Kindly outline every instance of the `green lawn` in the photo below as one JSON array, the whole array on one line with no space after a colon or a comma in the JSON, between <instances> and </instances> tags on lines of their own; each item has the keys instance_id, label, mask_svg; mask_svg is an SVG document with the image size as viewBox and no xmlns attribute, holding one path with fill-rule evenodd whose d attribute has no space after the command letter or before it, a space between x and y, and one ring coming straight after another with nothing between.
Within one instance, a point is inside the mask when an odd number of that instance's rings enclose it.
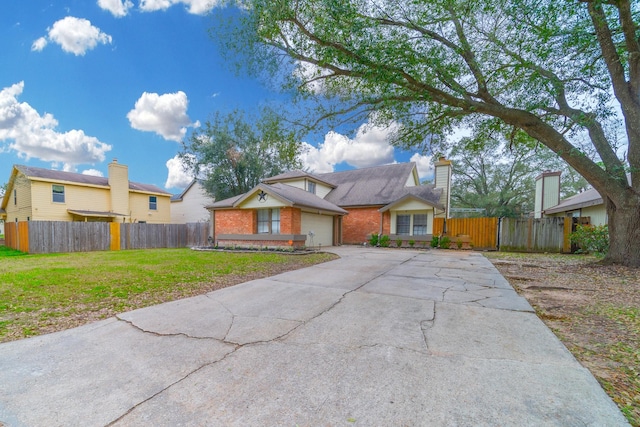
<instances>
[{"instance_id":1,"label":"green lawn","mask_svg":"<svg viewBox=\"0 0 640 427\"><path fill-rule=\"evenodd\" d=\"M36 255L27 255L0 246L0 342L13 340L58 330L105 318L117 313L206 292L252 279L307 266L336 258L330 254L290 255L264 252L238 253L193 251L188 249L163 249Z\"/></svg>"}]
</instances>

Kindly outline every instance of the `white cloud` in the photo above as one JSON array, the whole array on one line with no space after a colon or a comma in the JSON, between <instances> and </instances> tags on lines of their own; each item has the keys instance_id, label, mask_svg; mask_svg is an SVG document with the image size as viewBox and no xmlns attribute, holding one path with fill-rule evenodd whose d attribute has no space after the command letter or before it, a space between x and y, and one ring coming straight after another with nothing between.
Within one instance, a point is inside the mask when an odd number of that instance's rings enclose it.
<instances>
[{"instance_id":1,"label":"white cloud","mask_svg":"<svg viewBox=\"0 0 640 427\"><path fill-rule=\"evenodd\" d=\"M415 162L417 167L419 177L422 179L433 175L434 171L434 167L431 160L431 156L424 156L418 153L414 153L410 159L411 162Z\"/></svg>"},{"instance_id":2,"label":"white cloud","mask_svg":"<svg viewBox=\"0 0 640 427\"><path fill-rule=\"evenodd\" d=\"M179 92L160 95L156 93L150 93L144 92L140 98L136 101L134 109L130 111L127 115L132 128L143 131L151 131L163 137L164 139L179 142L183 139L189 126L200 127L199 121L192 123L187 115L188 100L186 94L181 91L177 91Z\"/></svg>"},{"instance_id":3,"label":"white cloud","mask_svg":"<svg viewBox=\"0 0 640 427\"><path fill-rule=\"evenodd\" d=\"M128 13L129 9L133 7L133 3L129 0L98 0L97 3L99 7L112 13L116 17L125 17Z\"/></svg>"},{"instance_id":4,"label":"white cloud","mask_svg":"<svg viewBox=\"0 0 640 427\"><path fill-rule=\"evenodd\" d=\"M301 162L311 171L318 173L332 172L336 165L344 162L358 168L394 163L394 149L388 142L388 136L397 130L397 124L386 127L380 127L364 123L357 131L355 138L351 139L344 135L331 131L325 137L324 142L316 148L306 143L307 152L301 156Z\"/></svg>"},{"instance_id":5,"label":"white cloud","mask_svg":"<svg viewBox=\"0 0 640 427\"><path fill-rule=\"evenodd\" d=\"M140 0L140 9L143 11L149 12L161 10L165 10L174 5L181 4L185 5L189 13L201 15L207 13L222 2L219 0Z\"/></svg>"},{"instance_id":6,"label":"white cloud","mask_svg":"<svg viewBox=\"0 0 640 427\"><path fill-rule=\"evenodd\" d=\"M104 161L106 151L111 151L111 146L85 134L83 130L72 130L62 133L54 130L59 124L52 114L47 113L40 115L30 104L18 102L18 97L22 94L25 82L21 82L0 90L0 142L9 141L8 149L16 151L20 157L25 159L36 158L47 161L64 163L66 169L72 168L76 164L91 164Z\"/></svg>"},{"instance_id":7,"label":"white cloud","mask_svg":"<svg viewBox=\"0 0 640 427\"><path fill-rule=\"evenodd\" d=\"M193 179L193 175L186 172L183 167L183 164L178 155L168 160L166 164L168 171L168 176L167 180L165 184L165 188L185 188Z\"/></svg>"},{"instance_id":8,"label":"white cloud","mask_svg":"<svg viewBox=\"0 0 640 427\"><path fill-rule=\"evenodd\" d=\"M48 35L45 37L41 37L32 44L32 51L41 51L50 42L58 43L65 52L73 53L77 56L83 56L87 51L96 47L98 43L105 44L110 44L112 41L112 37L91 24L89 20L68 16L55 22L52 27L48 29Z\"/></svg>"},{"instance_id":9,"label":"white cloud","mask_svg":"<svg viewBox=\"0 0 640 427\"><path fill-rule=\"evenodd\" d=\"M34 51L41 51L45 48L48 43L46 37L40 37L40 38L36 40L33 42L31 50Z\"/></svg>"},{"instance_id":10,"label":"white cloud","mask_svg":"<svg viewBox=\"0 0 640 427\"><path fill-rule=\"evenodd\" d=\"M87 175L99 177L103 177L104 176L103 172L100 171L96 169L89 169L82 171L83 176L84 175Z\"/></svg>"}]
</instances>

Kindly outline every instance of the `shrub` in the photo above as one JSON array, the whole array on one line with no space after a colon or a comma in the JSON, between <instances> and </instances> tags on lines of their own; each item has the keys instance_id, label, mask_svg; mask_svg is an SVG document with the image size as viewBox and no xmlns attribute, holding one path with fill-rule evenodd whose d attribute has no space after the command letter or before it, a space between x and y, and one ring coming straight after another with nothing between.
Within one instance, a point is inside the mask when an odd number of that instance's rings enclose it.
<instances>
[{"instance_id":1,"label":"shrub","mask_svg":"<svg viewBox=\"0 0 640 427\"><path fill-rule=\"evenodd\" d=\"M463 244L462 240L458 239L457 238L456 244L458 249L461 249Z\"/></svg>"},{"instance_id":2,"label":"shrub","mask_svg":"<svg viewBox=\"0 0 640 427\"><path fill-rule=\"evenodd\" d=\"M416 240L410 239L408 242L409 246L412 248L413 248L416 242L414 241Z\"/></svg>"},{"instance_id":3,"label":"shrub","mask_svg":"<svg viewBox=\"0 0 640 427\"><path fill-rule=\"evenodd\" d=\"M604 256L608 252L609 242L608 227L605 225L598 226L582 225L577 225L576 231L570 234L570 241L579 247L578 253L590 253L599 256Z\"/></svg>"},{"instance_id":4,"label":"shrub","mask_svg":"<svg viewBox=\"0 0 640 427\"><path fill-rule=\"evenodd\" d=\"M439 237L437 236L433 236L431 240L430 245L433 248L437 248L439 245Z\"/></svg>"},{"instance_id":5,"label":"shrub","mask_svg":"<svg viewBox=\"0 0 640 427\"><path fill-rule=\"evenodd\" d=\"M379 243L381 247L389 247L390 245L390 237L387 235L382 235L379 240Z\"/></svg>"},{"instance_id":6,"label":"shrub","mask_svg":"<svg viewBox=\"0 0 640 427\"><path fill-rule=\"evenodd\" d=\"M401 238L398 238L396 241L396 243L397 247L401 247L403 242Z\"/></svg>"},{"instance_id":7,"label":"shrub","mask_svg":"<svg viewBox=\"0 0 640 427\"><path fill-rule=\"evenodd\" d=\"M440 248L447 249L449 249L451 242L450 238L446 236L444 236L440 238Z\"/></svg>"},{"instance_id":8,"label":"shrub","mask_svg":"<svg viewBox=\"0 0 640 427\"><path fill-rule=\"evenodd\" d=\"M377 246L379 243L379 234L377 233L372 233L369 239L369 244L372 246Z\"/></svg>"}]
</instances>

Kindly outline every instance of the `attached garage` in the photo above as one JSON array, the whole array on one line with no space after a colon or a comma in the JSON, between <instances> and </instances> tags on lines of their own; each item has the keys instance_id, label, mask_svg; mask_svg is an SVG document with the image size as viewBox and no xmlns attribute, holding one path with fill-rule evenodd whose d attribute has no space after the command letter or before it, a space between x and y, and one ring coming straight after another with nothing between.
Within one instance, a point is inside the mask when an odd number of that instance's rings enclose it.
<instances>
[{"instance_id":1,"label":"attached garage","mask_svg":"<svg viewBox=\"0 0 640 427\"><path fill-rule=\"evenodd\" d=\"M334 244L333 239L333 233L334 215L322 215L304 212L301 213L301 233L307 235L306 245L309 246L314 245L331 246ZM314 232L313 241L310 236L310 231Z\"/></svg>"}]
</instances>

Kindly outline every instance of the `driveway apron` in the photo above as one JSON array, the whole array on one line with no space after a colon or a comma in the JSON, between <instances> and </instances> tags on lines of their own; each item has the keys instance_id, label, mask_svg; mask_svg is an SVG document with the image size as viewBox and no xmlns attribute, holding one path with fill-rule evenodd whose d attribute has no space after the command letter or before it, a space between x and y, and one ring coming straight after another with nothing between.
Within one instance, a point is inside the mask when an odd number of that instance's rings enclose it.
<instances>
[{"instance_id":1,"label":"driveway apron","mask_svg":"<svg viewBox=\"0 0 640 427\"><path fill-rule=\"evenodd\" d=\"M479 253L441 250L421 251L356 247L329 248L341 256L339 260L242 284L203 295L125 313L103 321L48 335L0 344L0 426L187 426L526 426L622 426L628 423L588 370L581 366L486 258Z\"/></svg>"}]
</instances>

